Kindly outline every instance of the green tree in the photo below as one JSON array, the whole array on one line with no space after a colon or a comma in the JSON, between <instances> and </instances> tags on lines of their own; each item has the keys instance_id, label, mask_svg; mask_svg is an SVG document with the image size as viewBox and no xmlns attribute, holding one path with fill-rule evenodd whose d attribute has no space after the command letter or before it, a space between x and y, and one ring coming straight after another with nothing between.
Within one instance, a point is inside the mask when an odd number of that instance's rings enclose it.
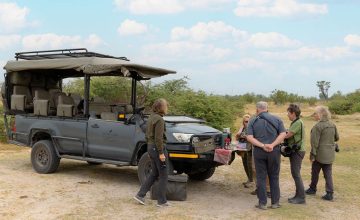
<instances>
[{"instance_id":1,"label":"green tree","mask_svg":"<svg viewBox=\"0 0 360 220\"><path fill-rule=\"evenodd\" d=\"M330 87L330 82L324 81L317 81L317 86L319 89L320 94L319 95L320 99L323 99L328 100L328 91Z\"/></svg>"}]
</instances>

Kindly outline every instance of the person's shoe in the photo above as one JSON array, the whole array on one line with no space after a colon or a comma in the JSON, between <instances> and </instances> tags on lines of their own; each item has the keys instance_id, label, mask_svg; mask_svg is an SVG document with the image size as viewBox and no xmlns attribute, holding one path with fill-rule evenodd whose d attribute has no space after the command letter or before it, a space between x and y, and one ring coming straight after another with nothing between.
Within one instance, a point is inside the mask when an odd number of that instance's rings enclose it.
<instances>
[{"instance_id":1,"label":"person's shoe","mask_svg":"<svg viewBox=\"0 0 360 220\"><path fill-rule=\"evenodd\" d=\"M257 189L256 189L249 194L253 195L257 195Z\"/></svg>"},{"instance_id":2,"label":"person's shoe","mask_svg":"<svg viewBox=\"0 0 360 220\"><path fill-rule=\"evenodd\" d=\"M276 209L281 207L282 206L278 203L274 203L276 204L272 204L269 208Z\"/></svg>"},{"instance_id":3,"label":"person's shoe","mask_svg":"<svg viewBox=\"0 0 360 220\"><path fill-rule=\"evenodd\" d=\"M288 198L288 202L291 203L289 202L297 197L296 195L290 198Z\"/></svg>"},{"instance_id":4,"label":"person's shoe","mask_svg":"<svg viewBox=\"0 0 360 220\"><path fill-rule=\"evenodd\" d=\"M143 197L141 197L137 195L133 197L136 201L143 205L145 205L145 198Z\"/></svg>"},{"instance_id":5,"label":"person's shoe","mask_svg":"<svg viewBox=\"0 0 360 220\"><path fill-rule=\"evenodd\" d=\"M249 181L243 184L245 188L251 188L254 184L254 182Z\"/></svg>"},{"instance_id":6,"label":"person's shoe","mask_svg":"<svg viewBox=\"0 0 360 220\"><path fill-rule=\"evenodd\" d=\"M271 192L267 192L266 194L268 198L271 198Z\"/></svg>"},{"instance_id":7,"label":"person's shoe","mask_svg":"<svg viewBox=\"0 0 360 220\"><path fill-rule=\"evenodd\" d=\"M333 193L329 192L328 192L323 196L322 197L323 200L332 201L333 199Z\"/></svg>"},{"instance_id":8,"label":"person's shoe","mask_svg":"<svg viewBox=\"0 0 360 220\"><path fill-rule=\"evenodd\" d=\"M267 210L267 209L266 205L260 204L260 203L256 205L255 204L255 208L257 208L263 210Z\"/></svg>"},{"instance_id":9,"label":"person's shoe","mask_svg":"<svg viewBox=\"0 0 360 220\"><path fill-rule=\"evenodd\" d=\"M309 188L304 192L308 195L315 195L316 194L316 190L312 189L313 188Z\"/></svg>"},{"instance_id":10,"label":"person's shoe","mask_svg":"<svg viewBox=\"0 0 360 220\"><path fill-rule=\"evenodd\" d=\"M155 206L162 208L171 206L170 205L170 203L166 202L166 203L158 204Z\"/></svg>"},{"instance_id":11,"label":"person's shoe","mask_svg":"<svg viewBox=\"0 0 360 220\"><path fill-rule=\"evenodd\" d=\"M296 197L295 198L289 199L288 202L292 204L305 204L306 203L305 199Z\"/></svg>"}]
</instances>

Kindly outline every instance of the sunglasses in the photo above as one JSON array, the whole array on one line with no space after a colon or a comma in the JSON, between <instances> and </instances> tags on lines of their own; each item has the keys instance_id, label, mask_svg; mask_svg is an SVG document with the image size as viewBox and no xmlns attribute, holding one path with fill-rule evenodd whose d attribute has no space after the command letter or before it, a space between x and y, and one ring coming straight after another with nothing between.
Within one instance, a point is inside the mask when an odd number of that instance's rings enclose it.
<instances>
[{"instance_id":1,"label":"sunglasses","mask_svg":"<svg viewBox=\"0 0 360 220\"><path fill-rule=\"evenodd\" d=\"M248 123L250 121L244 121L244 123Z\"/></svg>"}]
</instances>

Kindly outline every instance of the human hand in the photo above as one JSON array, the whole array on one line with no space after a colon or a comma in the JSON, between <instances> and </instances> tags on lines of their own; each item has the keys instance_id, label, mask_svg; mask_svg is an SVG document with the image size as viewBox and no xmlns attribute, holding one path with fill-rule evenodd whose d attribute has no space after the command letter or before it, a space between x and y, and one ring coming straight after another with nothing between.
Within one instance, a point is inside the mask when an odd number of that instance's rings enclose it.
<instances>
[{"instance_id":1,"label":"human hand","mask_svg":"<svg viewBox=\"0 0 360 220\"><path fill-rule=\"evenodd\" d=\"M309 160L310 158L310 163L313 163L315 161L315 157L311 154L310 153L310 157Z\"/></svg>"},{"instance_id":2,"label":"human hand","mask_svg":"<svg viewBox=\"0 0 360 220\"><path fill-rule=\"evenodd\" d=\"M164 162L166 158L164 154L160 154L159 157L159 159L163 162Z\"/></svg>"},{"instance_id":3,"label":"human hand","mask_svg":"<svg viewBox=\"0 0 360 220\"><path fill-rule=\"evenodd\" d=\"M272 152L273 150L273 146L270 144L265 144L264 146L264 150L268 152Z\"/></svg>"}]
</instances>

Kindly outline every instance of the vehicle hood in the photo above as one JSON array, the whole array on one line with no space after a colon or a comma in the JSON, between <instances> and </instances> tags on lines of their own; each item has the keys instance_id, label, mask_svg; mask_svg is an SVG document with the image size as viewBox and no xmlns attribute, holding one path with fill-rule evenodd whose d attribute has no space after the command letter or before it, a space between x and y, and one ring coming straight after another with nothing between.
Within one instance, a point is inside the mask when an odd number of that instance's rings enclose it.
<instances>
[{"instance_id":1,"label":"vehicle hood","mask_svg":"<svg viewBox=\"0 0 360 220\"><path fill-rule=\"evenodd\" d=\"M205 124L195 123L182 123L174 124L168 123L166 127L167 127L167 132L170 133L178 133L195 134L214 133L221 133L220 131Z\"/></svg>"}]
</instances>

